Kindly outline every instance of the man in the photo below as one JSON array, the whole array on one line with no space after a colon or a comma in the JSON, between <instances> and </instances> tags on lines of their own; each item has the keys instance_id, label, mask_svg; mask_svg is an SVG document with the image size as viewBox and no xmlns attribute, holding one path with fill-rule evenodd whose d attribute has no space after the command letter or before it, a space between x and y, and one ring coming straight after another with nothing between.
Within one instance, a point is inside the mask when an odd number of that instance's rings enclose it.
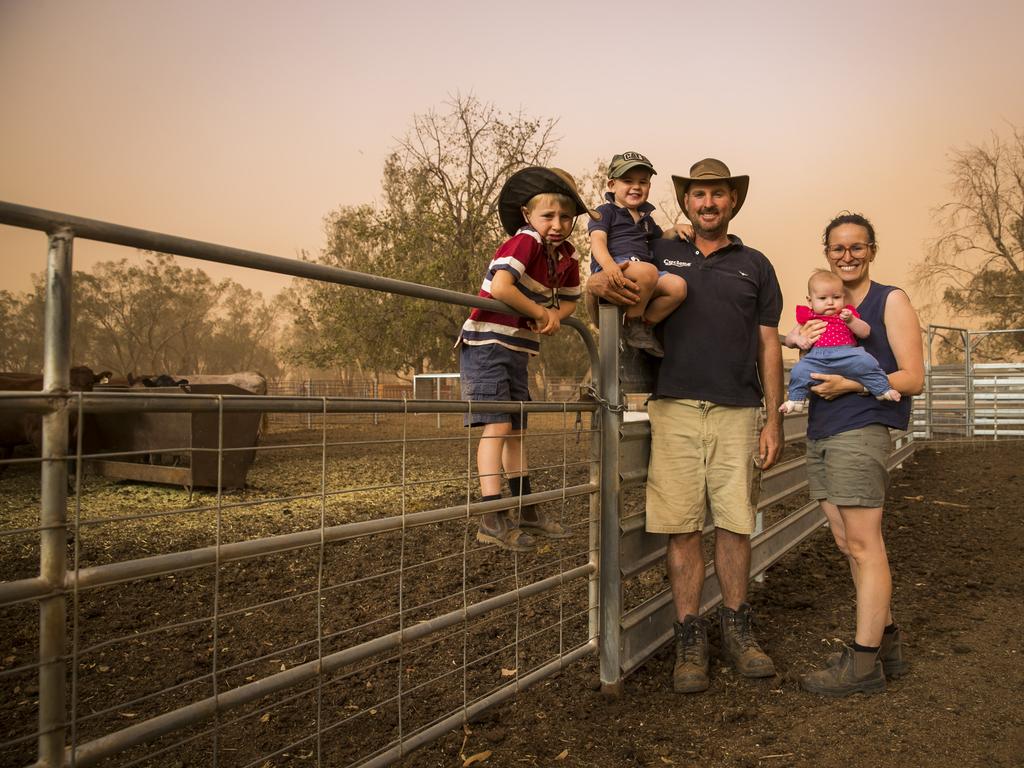
<instances>
[{"instance_id":1,"label":"man","mask_svg":"<svg viewBox=\"0 0 1024 768\"><path fill-rule=\"evenodd\" d=\"M783 396L783 369L778 330L782 299L774 269L766 257L728 233L729 223L744 204L750 177L732 176L724 162L708 158L693 165L688 177L672 176L680 205L695 229L693 242L677 239L652 241L652 252L658 268L683 277L690 287L686 301L661 324L665 353L649 407L652 441L647 490L647 531L668 534L667 569L677 615L674 687L677 692L698 692L709 688L707 627L699 611L704 572L701 532L709 502L715 526L715 566L724 599L718 613L722 653L743 676L766 677L776 674L771 660L759 647L751 629L751 608L746 601L750 559L750 536L754 527L760 472L776 463L782 448L782 416L777 412ZM616 304L634 303L634 290L612 287L600 273L589 280L587 290ZM766 409L766 424L760 425L762 400Z\"/></svg>"}]
</instances>

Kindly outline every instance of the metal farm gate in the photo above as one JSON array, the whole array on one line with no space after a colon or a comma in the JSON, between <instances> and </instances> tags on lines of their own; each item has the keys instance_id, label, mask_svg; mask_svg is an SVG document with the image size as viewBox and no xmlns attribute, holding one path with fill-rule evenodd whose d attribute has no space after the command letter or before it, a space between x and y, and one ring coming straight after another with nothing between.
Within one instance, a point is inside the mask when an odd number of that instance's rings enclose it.
<instances>
[{"instance_id":1,"label":"metal farm gate","mask_svg":"<svg viewBox=\"0 0 1024 768\"><path fill-rule=\"evenodd\" d=\"M998 440L1024 437L1024 363L1002 362L976 362L981 345L988 341L1013 336L1019 339L1024 337L1024 329L973 331L963 328L930 324L926 330L926 386L924 395L915 402L913 425L915 436L920 439L935 440ZM934 359L934 346L936 339L951 336L964 356L960 362L937 363Z\"/></svg>"},{"instance_id":2,"label":"metal farm gate","mask_svg":"<svg viewBox=\"0 0 1024 768\"><path fill-rule=\"evenodd\" d=\"M499 403L295 395L271 396L69 392L72 243L76 237L470 307L499 308L499 303L449 291L0 202L0 223L48 233L44 391L0 394L0 416L42 417L42 456L0 462L5 509L0 529L0 626L11 631L0 655L0 764L51 766L194 764L268 766L293 760L320 765L384 766L582 658L597 655L601 686L610 692L671 636L671 602L662 568L665 539L643 530L643 491L650 440L646 415L625 407L651 386L641 355L620 351L618 310L600 309L600 352L584 324L568 319L588 350L594 379L590 397L574 402ZM517 499L478 503L470 430L441 430L414 415L510 410L531 414L531 471L544 480L523 502L555 507L574 536L525 556L502 553L471 541L477 515L517 507ZM87 474L90 460L154 460L144 452L88 452L89 419L129 413L209 414L219 427L210 447L177 446L177 458L211 453L221 467L234 450L257 452L248 487L227 494L221 482L196 494L96 481ZM782 510L776 503L804 487L803 458L793 457L766 473L750 574L759 574L824 522L817 503ZM296 441L233 447L226 439L226 415L255 412L291 416L306 428ZM915 449L909 435L897 435L890 463L896 466ZM804 439L804 418L785 421L787 445ZM702 604L708 609L720 599L710 563Z\"/></svg>"}]
</instances>

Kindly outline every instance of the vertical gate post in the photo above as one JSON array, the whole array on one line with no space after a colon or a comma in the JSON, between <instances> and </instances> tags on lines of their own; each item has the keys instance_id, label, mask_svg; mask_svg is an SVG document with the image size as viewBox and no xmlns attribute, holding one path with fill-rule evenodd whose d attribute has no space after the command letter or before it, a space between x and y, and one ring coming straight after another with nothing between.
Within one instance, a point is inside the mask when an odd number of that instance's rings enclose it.
<instances>
[{"instance_id":1,"label":"vertical gate post","mask_svg":"<svg viewBox=\"0 0 1024 768\"><path fill-rule=\"evenodd\" d=\"M965 354L965 371L966 395L965 399L967 414L967 438L973 438L975 433L975 423L976 415L974 391L974 377L972 355L972 350L971 333L965 329L962 333L964 342Z\"/></svg>"},{"instance_id":2,"label":"vertical gate post","mask_svg":"<svg viewBox=\"0 0 1024 768\"><path fill-rule=\"evenodd\" d=\"M600 348L600 396L608 406L600 410L602 440L600 506L600 571L599 653L601 690L606 694L617 695L622 690L620 637L622 594L620 559L620 475L619 471L621 411L616 408L621 402L619 369L620 309L613 305L600 305L599 310Z\"/></svg>"},{"instance_id":3,"label":"vertical gate post","mask_svg":"<svg viewBox=\"0 0 1024 768\"><path fill-rule=\"evenodd\" d=\"M40 577L54 590L51 595L40 600L39 677L39 726L38 749L40 763L49 766L59 766L63 764L66 723L65 679L66 601L63 591L66 568L67 451L69 430L67 401L62 401L57 408L42 417L40 520ZM70 345L71 275L73 233L66 228L49 235L45 299L44 362L43 392L66 394L69 390Z\"/></svg>"},{"instance_id":4,"label":"vertical gate post","mask_svg":"<svg viewBox=\"0 0 1024 768\"><path fill-rule=\"evenodd\" d=\"M934 333L934 328L930 324L927 329L927 354L926 367L925 400L926 421L925 438L929 440L932 439L933 407L933 396L934 382L932 348Z\"/></svg>"}]
</instances>

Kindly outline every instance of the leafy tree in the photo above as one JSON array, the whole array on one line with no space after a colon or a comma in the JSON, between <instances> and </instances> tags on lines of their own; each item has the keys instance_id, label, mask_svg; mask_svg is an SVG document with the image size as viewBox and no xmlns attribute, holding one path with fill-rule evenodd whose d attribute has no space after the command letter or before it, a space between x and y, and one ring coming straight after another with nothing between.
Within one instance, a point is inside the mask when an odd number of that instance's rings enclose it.
<instances>
[{"instance_id":1,"label":"leafy tree","mask_svg":"<svg viewBox=\"0 0 1024 768\"><path fill-rule=\"evenodd\" d=\"M0 290L0 326L5 330L0 336L0 371L41 371L43 366L44 306L42 294L42 286L38 281L32 292L19 296L5 290Z\"/></svg>"},{"instance_id":2,"label":"leafy tree","mask_svg":"<svg viewBox=\"0 0 1024 768\"><path fill-rule=\"evenodd\" d=\"M951 166L953 200L940 207L935 214L944 231L933 243L925 260L916 267L915 284L940 296L954 316L973 318L985 329L1024 328L1024 127L1011 127L1010 136L1005 138L993 133L990 143L954 151ZM991 338L981 349L986 357L997 359L1024 351L1024 334L1006 334Z\"/></svg>"},{"instance_id":3,"label":"leafy tree","mask_svg":"<svg viewBox=\"0 0 1024 768\"><path fill-rule=\"evenodd\" d=\"M247 290L230 280L214 282L202 270L179 267L169 255L149 254L142 266L123 261L97 263L92 272L76 271L73 276L72 305L72 363L123 373L202 373L257 369L271 376L279 372L275 347L276 322L281 310L274 304L268 305L259 293ZM0 367L6 370L38 371L42 369L44 288L40 275L32 291L21 296L0 290L0 319L6 333L0 340Z\"/></svg>"},{"instance_id":4,"label":"leafy tree","mask_svg":"<svg viewBox=\"0 0 1024 768\"><path fill-rule=\"evenodd\" d=\"M340 208L326 217L327 246L319 262L464 292L477 292L486 262L505 237L497 217L497 196L508 175L525 166L548 164L555 146L554 120L532 118L520 113L507 114L471 96L455 96L444 111L413 116L412 127L385 162L381 204ZM452 346L467 312L465 308L319 284L299 284L294 296L302 333L315 342L309 351L297 350L296 358L324 366L356 362L375 371L452 369L456 363Z\"/></svg>"}]
</instances>

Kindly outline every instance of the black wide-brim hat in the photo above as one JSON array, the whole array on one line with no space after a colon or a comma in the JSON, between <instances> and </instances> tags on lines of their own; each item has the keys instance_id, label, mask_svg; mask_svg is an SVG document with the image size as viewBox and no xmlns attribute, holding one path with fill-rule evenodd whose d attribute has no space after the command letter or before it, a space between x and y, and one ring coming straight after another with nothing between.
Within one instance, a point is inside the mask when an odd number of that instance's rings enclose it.
<instances>
[{"instance_id":1,"label":"black wide-brim hat","mask_svg":"<svg viewBox=\"0 0 1024 768\"><path fill-rule=\"evenodd\" d=\"M736 193L737 199L732 212L732 217L736 216L745 201L749 185L749 175L732 176L728 167L722 161L712 158L707 158L694 164L690 170L690 176L672 176L678 203L685 214L686 208L684 197L690 186L694 183L701 183L726 182Z\"/></svg>"},{"instance_id":2,"label":"black wide-brim hat","mask_svg":"<svg viewBox=\"0 0 1024 768\"><path fill-rule=\"evenodd\" d=\"M580 196L575 182L571 175L561 169L535 166L522 169L510 176L503 186L498 197L498 214L503 228L507 234L514 235L525 223L521 209L535 196L541 194L561 194L573 200L576 207L575 215L587 214L593 219L598 220L602 217L598 211L588 208Z\"/></svg>"}]
</instances>

